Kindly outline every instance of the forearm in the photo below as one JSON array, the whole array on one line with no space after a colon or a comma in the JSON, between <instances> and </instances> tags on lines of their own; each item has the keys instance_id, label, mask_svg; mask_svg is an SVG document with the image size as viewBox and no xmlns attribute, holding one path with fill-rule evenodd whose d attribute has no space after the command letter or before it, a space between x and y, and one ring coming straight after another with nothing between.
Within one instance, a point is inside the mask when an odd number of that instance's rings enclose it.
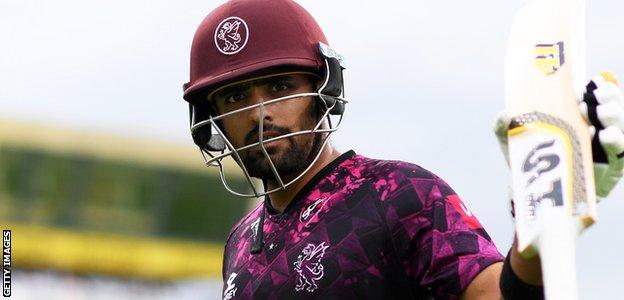
<instances>
[{"instance_id":1,"label":"forearm","mask_svg":"<svg viewBox=\"0 0 624 300\"><path fill-rule=\"evenodd\" d=\"M472 281L459 299L502 299L502 291L504 285L508 293L517 297L511 299L543 299L543 295L541 289L542 281L540 260L538 256L528 259L523 258L516 249L516 243L515 240L511 251L509 251L509 260L514 276L510 274L503 275L504 264L501 262L493 264L484 270L476 277Z\"/></svg>"},{"instance_id":2,"label":"forearm","mask_svg":"<svg viewBox=\"0 0 624 300\"><path fill-rule=\"evenodd\" d=\"M538 255L528 259L521 256L517 249L517 239L515 239L513 244L509 255L510 255L511 266L514 273L524 282L528 284L535 285L542 285L542 276L540 259Z\"/></svg>"},{"instance_id":3,"label":"forearm","mask_svg":"<svg viewBox=\"0 0 624 300\"><path fill-rule=\"evenodd\" d=\"M509 252L503 266L499 281L499 286L502 299L512 300L537 299L535 300L544 299L544 291L542 282L541 265L539 256L535 256L531 258L527 259L521 256L517 250L517 240L515 240L511 250Z\"/></svg>"}]
</instances>

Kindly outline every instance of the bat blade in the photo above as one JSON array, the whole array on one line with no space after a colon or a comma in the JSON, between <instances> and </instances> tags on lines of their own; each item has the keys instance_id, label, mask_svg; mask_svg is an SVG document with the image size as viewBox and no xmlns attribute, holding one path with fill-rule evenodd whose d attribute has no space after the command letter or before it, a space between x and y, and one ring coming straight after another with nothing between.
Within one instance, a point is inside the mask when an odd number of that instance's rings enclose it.
<instances>
[{"instance_id":1,"label":"bat blade","mask_svg":"<svg viewBox=\"0 0 624 300\"><path fill-rule=\"evenodd\" d=\"M582 230L592 224L596 218L596 203L590 138L587 125L580 114L578 104L582 96L585 81L584 40L584 0L534 0L515 15L506 55L505 68L505 100L507 112L513 117L508 132L509 159L512 181L518 252L527 258L539 252L541 264L546 299L578 299L575 260L575 239Z\"/></svg>"},{"instance_id":2,"label":"bat blade","mask_svg":"<svg viewBox=\"0 0 624 300\"><path fill-rule=\"evenodd\" d=\"M596 215L596 204L590 138L586 124L579 112L578 103L581 98L585 80L584 43L584 4L582 0L534 0L517 13L514 20L506 54L505 69L505 96L506 110L514 118L508 132L510 163L516 215L516 227L519 251L528 256L535 250L533 246L540 232L540 210L545 208L562 210L579 221L580 227L587 227L594 222Z\"/></svg>"}]
</instances>

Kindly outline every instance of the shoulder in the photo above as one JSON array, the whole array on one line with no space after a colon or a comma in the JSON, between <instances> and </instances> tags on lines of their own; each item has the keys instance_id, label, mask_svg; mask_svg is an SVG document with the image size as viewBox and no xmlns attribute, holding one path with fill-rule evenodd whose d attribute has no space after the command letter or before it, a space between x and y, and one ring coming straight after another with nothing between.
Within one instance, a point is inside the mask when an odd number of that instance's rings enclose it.
<instances>
[{"instance_id":1,"label":"shoulder","mask_svg":"<svg viewBox=\"0 0 624 300\"><path fill-rule=\"evenodd\" d=\"M251 230L251 224L259 218L260 214L264 210L263 202L260 200L259 204L246 215L237 223L231 229L226 240L226 248L234 241L240 241L240 238L245 235L246 230Z\"/></svg>"},{"instance_id":2,"label":"shoulder","mask_svg":"<svg viewBox=\"0 0 624 300\"><path fill-rule=\"evenodd\" d=\"M410 238L429 228L442 232L448 232L458 230L483 230L482 226L475 216L446 181L430 171L416 164L395 160L384 160L361 158L361 164L364 171L362 176L373 186L379 196L379 200L388 225L392 230L406 230Z\"/></svg>"},{"instance_id":3,"label":"shoulder","mask_svg":"<svg viewBox=\"0 0 624 300\"><path fill-rule=\"evenodd\" d=\"M457 230L483 230L482 226L474 214L445 180L428 170L416 164L395 160L380 160L363 158L362 164L367 166L365 174L367 181L371 182L379 195L385 209L388 222L397 225L405 225L405 220L412 220L407 223L416 222L427 227L432 227L441 232Z\"/></svg>"},{"instance_id":4,"label":"shoulder","mask_svg":"<svg viewBox=\"0 0 624 300\"><path fill-rule=\"evenodd\" d=\"M384 160L367 158L359 155L356 157L361 167L363 177L374 186L375 190L379 193L381 201L392 201L405 198L416 198L423 205L431 205L433 201L455 194L452 188L441 178L432 172L416 164L398 160Z\"/></svg>"},{"instance_id":5,"label":"shoulder","mask_svg":"<svg viewBox=\"0 0 624 300\"><path fill-rule=\"evenodd\" d=\"M251 245L255 236L252 231L257 230L258 227L254 228L254 225L259 226L259 217L263 210L263 204L261 203L257 206L237 223L231 230L226 240L224 247L222 266L222 274L224 281L228 269L233 260L242 249L250 249Z\"/></svg>"}]
</instances>

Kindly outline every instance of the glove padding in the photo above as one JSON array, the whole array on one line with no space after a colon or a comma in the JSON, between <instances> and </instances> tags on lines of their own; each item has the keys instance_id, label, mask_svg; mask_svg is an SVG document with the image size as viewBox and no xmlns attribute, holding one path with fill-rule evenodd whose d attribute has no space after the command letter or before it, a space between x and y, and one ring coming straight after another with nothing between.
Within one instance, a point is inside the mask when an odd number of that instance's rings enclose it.
<instances>
[{"instance_id":1,"label":"glove padding","mask_svg":"<svg viewBox=\"0 0 624 300\"><path fill-rule=\"evenodd\" d=\"M596 194L600 199L607 196L622 177L624 165L624 96L616 83L615 77L611 73L603 72L587 84L583 100L579 106L582 115L590 125L589 129L592 140L592 151L594 163ZM494 132L507 162L509 165L508 148L508 139L507 132L512 118L504 110L499 113L494 126Z\"/></svg>"},{"instance_id":2,"label":"glove padding","mask_svg":"<svg viewBox=\"0 0 624 300\"><path fill-rule=\"evenodd\" d=\"M504 110L499 112L494 125L494 132L497 138L499 145L504 156L508 166L509 166L508 138L508 132L509 126L511 122L511 116Z\"/></svg>"},{"instance_id":3,"label":"glove padding","mask_svg":"<svg viewBox=\"0 0 624 300\"><path fill-rule=\"evenodd\" d=\"M615 77L607 72L602 72L587 84L583 100L579 106L582 115L590 125L589 129L592 139L592 152L593 156L596 191L597 197L606 197L613 189L623 175L624 163L624 96L618 86Z\"/></svg>"}]
</instances>

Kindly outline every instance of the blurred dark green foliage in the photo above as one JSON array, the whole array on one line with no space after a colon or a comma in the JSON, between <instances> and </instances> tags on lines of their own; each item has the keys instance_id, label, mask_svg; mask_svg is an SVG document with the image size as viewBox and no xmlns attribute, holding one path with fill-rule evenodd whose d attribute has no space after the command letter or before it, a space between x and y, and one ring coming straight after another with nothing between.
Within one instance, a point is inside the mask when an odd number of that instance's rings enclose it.
<instances>
[{"instance_id":1,"label":"blurred dark green foliage","mask_svg":"<svg viewBox=\"0 0 624 300\"><path fill-rule=\"evenodd\" d=\"M246 211L247 201L229 194L218 179L207 172L200 172L178 168L151 167L129 162L107 160L76 155L54 153L38 150L0 147L0 208L0 220L5 221L73 229L155 237L167 237L219 242L225 241L228 232ZM233 186L240 189L246 185L243 181L235 182Z\"/></svg>"}]
</instances>

